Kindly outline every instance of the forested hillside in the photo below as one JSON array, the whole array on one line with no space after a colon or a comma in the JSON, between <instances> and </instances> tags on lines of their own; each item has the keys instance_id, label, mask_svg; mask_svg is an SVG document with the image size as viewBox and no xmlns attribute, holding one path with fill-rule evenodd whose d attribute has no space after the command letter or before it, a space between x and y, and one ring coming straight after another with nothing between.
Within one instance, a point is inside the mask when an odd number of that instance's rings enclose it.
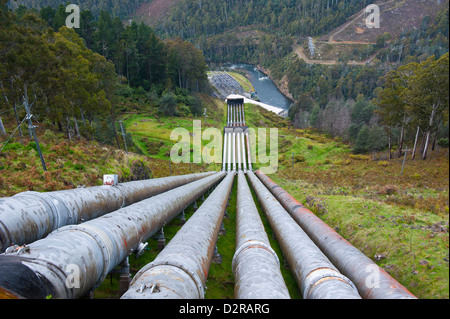
<instances>
[{"instance_id":1,"label":"forested hillside","mask_svg":"<svg viewBox=\"0 0 450 319\"><path fill-rule=\"evenodd\" d=\"M117 17L125 18L132 13L136 11L140 4L149 0L74 0L67 3L79 5L81 10L90 10L94 15L98 15L102 11L106 11ZM51 7L56 8L60 5L66 3L65 1L53 0L15 0L10 2L11 8L17 9L21 5L25 6L29 8L34 8L39 10L45 7Z\"/></svg>"},{"instance_id":2,"label":"forested hillside","mask_svg":"<svg viewBox=\"0 0 450 319\"><path fill-rule=\"evenodd\" d=\"M84 10L81 15L83 28L69 29L63 25L67 14L62 5L56 9L45 7L38 11L20 8L14 12L6 7L7 0L0 1L0 46L1 62L0 66L1 118L14 119L18 127L25 115L24 103L32 106L33 120L48 124L65 133L70 140L74 135L122 146L121 137L118 133L118 107L122 111L127 111L128 100L144 98L146 107L155 108L159 113L173 116L181 113L199 115L202 110L201 100L192 93L208 90L205 61L202 52L189 43L180 39L162 41L149 26L133 23L129 26L124 26L118 17L114 18L105 11L95 20L92 11Z\"/></svg>"},{"instance_id":3,"label":"forested hillside","mask_svg":"<svg viewBox=\"0 0 450 319\"><path fill-rule=\"evenodd\" d=\"M180 0L172 11L166 22L161 25L160 29L171 36L180 36L184 38L197 38L201 36L209 37L239 26L246 26L255 25L264 30L272 32L276 31L294 36L307 35L319 35L345 22L348 17L368 5L370 1L349 0L345 1L335 0L298 0L288 1L256 0L252 1L240 0L229 1L215 0L202 0L196 1Z\"/></svg>"}]
</instances>

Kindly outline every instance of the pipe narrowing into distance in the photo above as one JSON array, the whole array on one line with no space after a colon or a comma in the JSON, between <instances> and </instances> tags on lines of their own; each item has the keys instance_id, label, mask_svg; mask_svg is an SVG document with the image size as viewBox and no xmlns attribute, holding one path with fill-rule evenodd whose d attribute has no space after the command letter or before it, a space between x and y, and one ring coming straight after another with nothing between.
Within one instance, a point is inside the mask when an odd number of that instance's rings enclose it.
<instances>
[{"instance_id":1,"label":"pipe narrowing into distance","mask_svg":"<svg viewBox=\"0 0 450 319\"><path fill-rule=\"evenodd\" d=\"M232 262L232 266L234 278L234 296L238 299L291 299L280 269L280 263L278 257L271 246L252 196L251 192L244 174L241 170L238 174L237 202L236 215L236 250Z\"/></svg>"},{"instance_id":2,"label":"pipe narrowing into distance","mask_svg":"<svg viewBox=\"0 0 450 319\"><path fill-rule=\"evenodd\" d=\"M73 299L81 297L98 286L104 279L108 273L125 260L131 252L141 253L142 243L159 231L163 226L174 218L199 197L225 177L226 172L220 172L142 201L82 224L67 226L58 229L45 238L32 243L25 249L14 250L0 255L0 288L18 297L37 299L45 298L50 295L54 298L61 299Z\"/></svg>"},{"instance_id":3,"label":"pipe narrowing into distance","mask_svg":"<svg viewBox=\"0 0 450 319\"><path fill-rule=\"evenodd\" d=\"M128 290L120 299L204 299L205 285L215 249L221 225L234 180L234 173L228 173L224 180L220 183L212 193L156 258L153 262L145 266L135 275Z\"/></svg>"},{"instance_id":4,"label":"pipe narrowing into distance","mask_svg":"<svg viewBox=\"0 0 450 319\"><path fill-rule=\"evenodd\" d=\"M296 280L304 299L361 299L355 286L348 278L341 274L286 211L270 192L255 175L253 172L249 171L247 175L254 189L278 241L285 257Z\"/></svg>"},{"instance_id":5,"label":"pipe narrowing into distance","mask_svg":"<svg viewBox=\"0 0 450 319\"><path fill-rule=\"evenodd\" d=\"M246 151L244 139L244 133L241 133L240 135L241 139L242 151L242 161L244 173L248 172L247 171L246 155Z\"/></svg>"},{"instance_id":6,"label":"pipe narrowing into distance","mask_svg":"<svg viewBox=\"0 0 450 319\"><path fill-rule=\"evenodd\" d=\"M101 186L43 193L33 192L24 192L11 197L0 198L0 253L5 251L9 246L28 244L44 237L54 230L63 226L71 224L78 224L95 218L150 197L210 175L212 173L202 173L180 176L168 177L123 183L116 186Z\"/></svg>"},{"instance_id":7,"label":"pipe narrowing into distance","mask_svg":"<svg viewBox=\"0 0 450 319\"><path fill-rule=\"evenodd\" d=\"M278 200L295 220L338 269L354 283L362 297L366 299L416 299L416 297L370 259L336 232L313 213L305 207L287 192L259 170L255 173L261 181Z\"/></svg>"}]
</instances>

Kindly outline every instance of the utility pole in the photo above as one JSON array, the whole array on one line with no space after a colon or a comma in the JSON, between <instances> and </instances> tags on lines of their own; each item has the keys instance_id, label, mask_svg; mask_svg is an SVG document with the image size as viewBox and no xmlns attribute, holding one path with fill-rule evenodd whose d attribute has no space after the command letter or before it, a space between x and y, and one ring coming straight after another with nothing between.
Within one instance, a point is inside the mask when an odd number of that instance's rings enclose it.
<instances>
[{"instance_id":1,"label":"utility pole","mask_svg":"<svg viewBox=\"0 0 450 319\"><path fill-rule=\"evenodd\" d=\"M125 135L122 123L122 121L119 121L120 125L123 138L126 152L128 155L126 140L126 135Z\"/></svg>"},{"instance_id":2,"label":"utility pole","mask_svg":"<svg viewBox=\"0 0 450 319\"><path fill-rule=\"evenodd\" d=\"M36 145L44 171L47 171L46 165L44 160L37 136L34 129L36 126L33 125L32 120L33 115L32 115L30 110L33 105L35 101L30 105L28 103L28 97L26 88L25 86L24 105L27 114L26 118L28 122L29 131L32 136L34 136L34 138Z\"/></svg>"}]
</instances>

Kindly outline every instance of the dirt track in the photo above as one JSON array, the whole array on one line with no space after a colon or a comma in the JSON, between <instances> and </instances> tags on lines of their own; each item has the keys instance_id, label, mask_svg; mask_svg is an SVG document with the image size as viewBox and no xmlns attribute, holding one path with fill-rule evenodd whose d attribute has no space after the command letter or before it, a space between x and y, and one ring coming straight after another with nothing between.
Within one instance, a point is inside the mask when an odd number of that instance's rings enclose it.
<instances>
[{"instance_id":1,"label":"dirt track","mask_svg":"<svg viewBox=\"0 0 450 319\"><path fill-rule=\"evenodd\" d=\"M294 48L294 50L300 58L304 60L306 63L311 64L334 65L336 64L343 63L337 60L312 60L306 57L302 47L298 46ZM370 58L363 61L347 61L348 66L349 65L365 65L370 62L375 58L376 54L370 57Z\"/></svg>"}]
</instances>

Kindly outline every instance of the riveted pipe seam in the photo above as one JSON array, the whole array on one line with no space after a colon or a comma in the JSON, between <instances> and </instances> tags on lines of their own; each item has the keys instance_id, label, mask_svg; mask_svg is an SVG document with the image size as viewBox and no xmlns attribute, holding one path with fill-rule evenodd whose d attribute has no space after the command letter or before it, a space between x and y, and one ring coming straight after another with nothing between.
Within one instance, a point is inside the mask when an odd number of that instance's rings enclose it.
<instances>
[{"instance_id":1,"label":"riveted pipe seam","mask_svg":"<svg viewBox=\"0 0 450 319\"><path fill-rule=\"evenodd\" d=\"M238 259L240 254L249 249L256 248L265 250L271 254L278 265L280 265L280 263L278 257L276 253L272 248L271 246L264 242L256 240L249 240L243 244L236 250L232 260L232 268L235 268Z\"/></svg>"}]
</instances>

